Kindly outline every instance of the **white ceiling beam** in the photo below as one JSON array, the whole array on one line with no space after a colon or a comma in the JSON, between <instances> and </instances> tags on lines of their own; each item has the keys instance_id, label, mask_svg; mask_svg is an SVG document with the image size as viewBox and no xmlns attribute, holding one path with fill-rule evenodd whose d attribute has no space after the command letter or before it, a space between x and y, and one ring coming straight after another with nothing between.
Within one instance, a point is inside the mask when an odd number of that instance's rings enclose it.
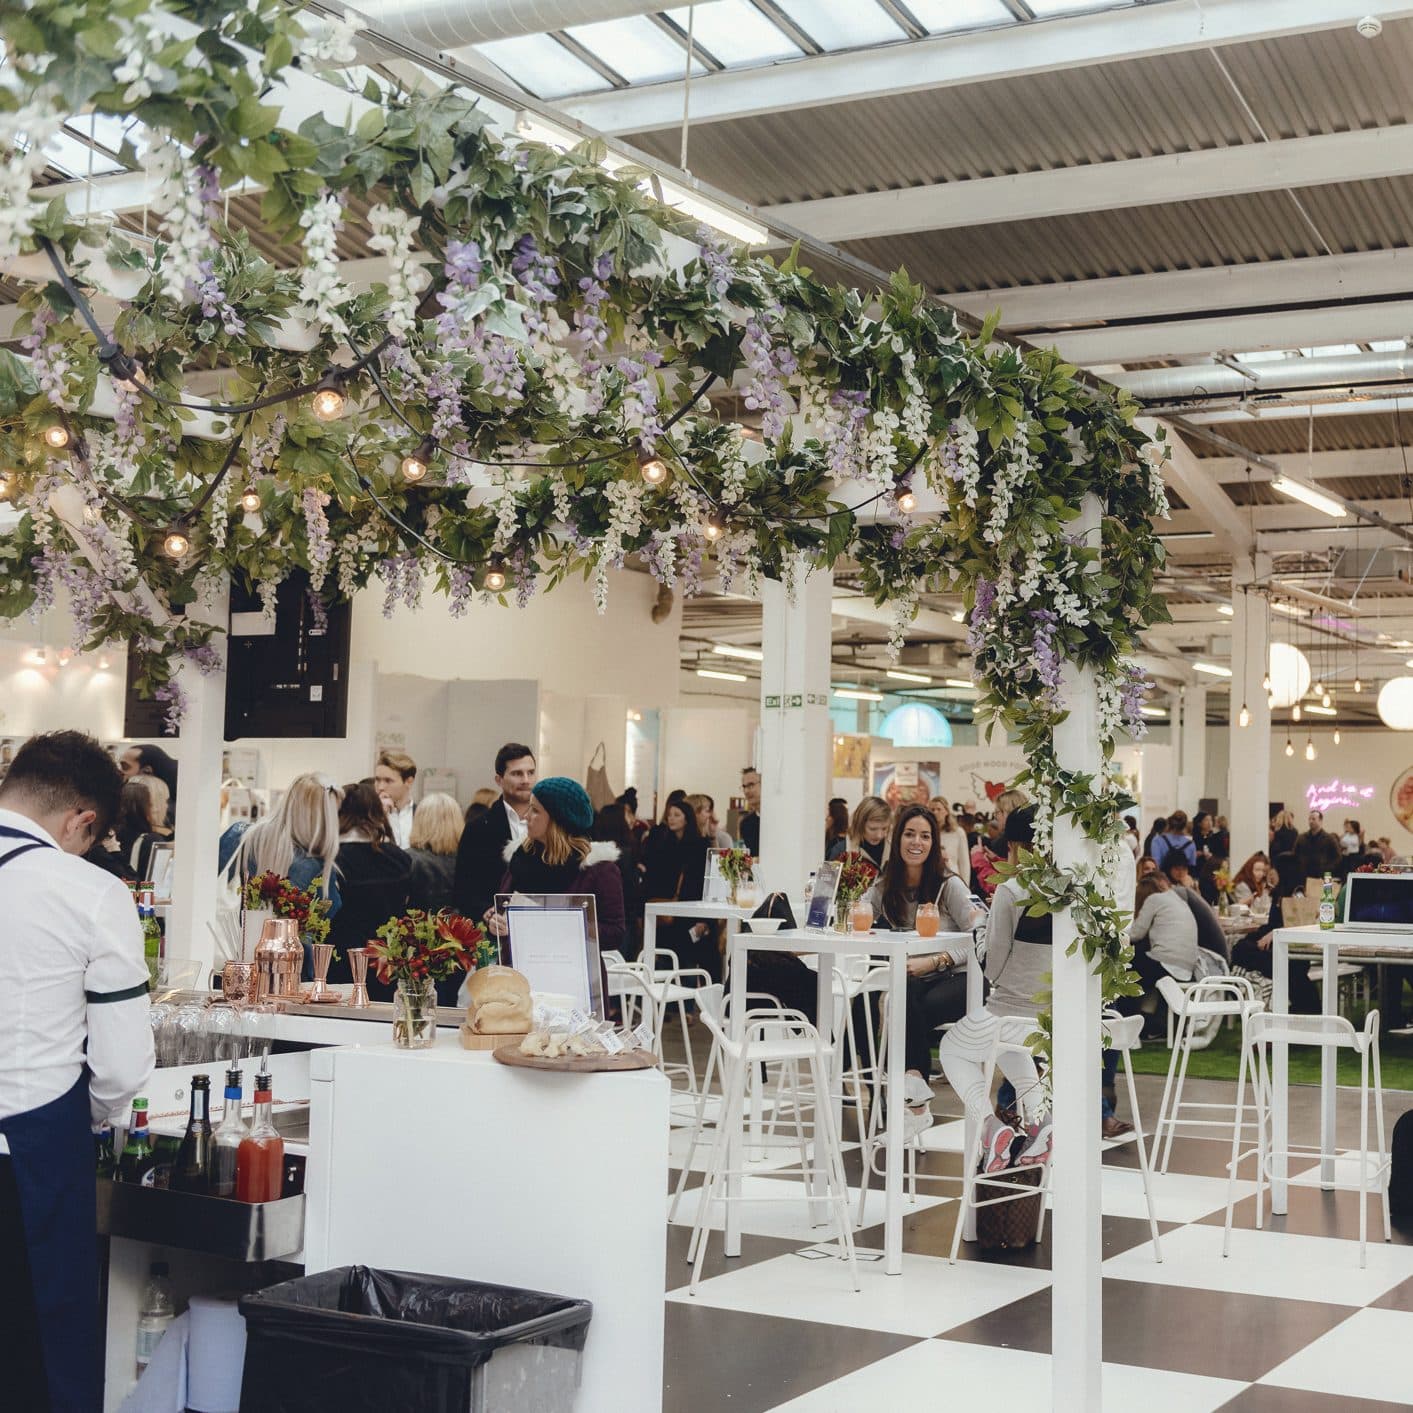
<instances>
[{"instance_id":1,"label":"white ceiling beam","mask_svg":"<svg viewBox=\"0 0 1413 1413\"><path fill-rule=\"evenodd\" d=\"M1316 452L1311 456L1303 452L1288 454L1266 454L1266 459L1276 463L1287 473L1309 479L1321 480L1393 474L1402 474L1402 459L1397 447L1367 450ZM1232 456L1203 459L1203 463L1218 484L1239 484L1246 480L1247 461ZM1266 467L1252 464L1251 479L1256 482L1270 481L1272 474ZM1410 419L1407 430L1413 435L1413 405L1409 405ZM1413 465L1413 451L1409 462Z\"/></svg>"},{"instance_id":2,"label":"white ceiling beam","mask_svg":"<svg viewBox=\"0 0 1413 1413\"><path fill-rule=\"evenodd\" d=\"M1151 435L1166 440L1173 454L1165 467L1165 478L1181 497L1201 526L1214 534L1213 547L1231 553L1250 553L1251 536L1244 518L1180 435L1165 424L1150 418L1139 418L1137 425ZM1156 527L1160 534L1164 526L1160 521Z\"/></svg>"},{"instance_id":3,"label":"white ceiling beam","mask_svg":"<svg viewBox=\"0 0 1413 1413\"><path fill-rule=\"evenodd\" d=\"M1315 30L1352 26L1368 9L1368 0L1204 0L1204 4L1157 4L928 39L869 50L857 50L693 78L690 93L691 119L699 123L1037 74L1062 69L1255 41ZM675 82L578 97L561 103L562 110L602 132L620 134L675 128L683 121L683 84ZM1413 5L1382 6L1378 12L1385 21L1413 14Z\"/></svg>"},{"instance_id":4,"label":"white ceiling beam","mask_svg":"<svg viewBox=\"0 0 1413 1413\"><path fill-rule=\"evenodd\" d=\"M1413 284L1413 248L1398 249L1069 282L1058 284L993 289L947 295L949 303L981 319L1000 308L1004 330L1021 333L1100 321L1215 312L1280 304L1321 303L1405 293Z\"/></svg>"},{"instance_id":5,"label":"white ceiling beam","mask_svg":"<svg viewBox=\"0 0 1413 1413\"><path fill-rule=\"evenodd\" d=\"M787 223L820 239L833 242L1113 210L1402 175L1413 169L1413 124L1245 144L1187 152L789 203L761 208L763 218Z\"/></svg>"},{"instance_id":6,"label":"white ceiling beam","mask_svg":"<svg viewBox=\"0 0 1413 1413\"><path fill-rule=\"evenodd\" d=\"M1325 309L1284 310L1275 312L1107 328L1063 331L1039 341L1048 346L1052 342L1066 359L1083 366L1212 355L1227 350L1285 349L1402 338L1413 332L1413 300L1377 304L1351 305Z\"/></svg>"},{"instance_id":7,"label":"white ceiling beam","mask_svg":"<svg viewBox=\"0 0 1413 1413\"><path fill-rule=\"evenodd\" d=\"M893 622L893 612L887 605L880 606L868 597L836 594L831 603L831 612L834 616L890 628ZM907 629L908 636L927 635L951 641L963 640L967 633L966 625L953 620L950 615L933 609L920 608Z\"/></svg>"}]
</instances>

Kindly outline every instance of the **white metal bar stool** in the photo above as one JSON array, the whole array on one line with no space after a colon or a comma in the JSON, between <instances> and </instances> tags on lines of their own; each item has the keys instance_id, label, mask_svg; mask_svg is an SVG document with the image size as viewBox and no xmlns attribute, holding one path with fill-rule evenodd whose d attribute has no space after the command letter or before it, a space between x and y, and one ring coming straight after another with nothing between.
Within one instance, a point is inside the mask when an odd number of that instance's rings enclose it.
<instances>
[{"instance_id":1,"label":"white metal bar stool","mask_svg":"<svg viewBox=\"0 0 1413 1413\"><path fill-rule=\"evenodd\" d=\"M829 1085L831 1056L818 1031L798 1011L750 1012L744 1020L741 1041L734 1040L727 1029L723 989L718 983L701 989L696 998L702 1019L711 1032L723 1065L723 1099L687 1256L694 1263L689 1293L696 1294L708 1243L713 1205L729 1201L728 1178L738 1175L727 1167L729 1135L740 1130L751 1070L760 1065L776 1063L805 1067L816 1098L814 1113L814 1147L811 1159L798 1104L793 1107L801 1176L809 1185L804 1201L824 1203L831 1214L855 1292L860 1286L848 1210L847 1188L839 1138L834 1126ZM801 1200L797 1192L783 1192L781 1197L750 1200Z\"/></svg>"},{"instance_id":2,"label":"white metal bar stool","mask_svg":"<svg viewBox=\"0 0 1413 1413\"><path fill-rule=\"evenodd\" d=\"M1360 1268L1366 1265L1368 1197L1377 1192L1381 1198L1384 1240L1391 1240L1388 1190L1391 1161L1385 1145L1377 1010L1369 1011L1359 1031L1343 1016L1257 1014L1248 1023L1238 1080L1236 1114L1229 1174L1223 1255L1229 1254L1238 1165L1249 1156L1257 1157L1257 1227L1263 1224L1266 1182L1272 1178L1271 1165L1276 1157L1321 1159L1319 1147L1290 1148L1280 1155L1271 1146L1272 1107L1269 1047L1276 1043L1352 1049L1360 1058L1360 1130L1358 1183L1332 1183L1327 1186L1360 1192ZM1239 1141L1248 1072L1251 1077L1257 1129L1257 1148L1241 1151ZM1368 1145L1369 1108L1372 1100L1377 1148L1371 1153Z\"/></svg>"},{"instance_id":3,"label":"white metal bar stool","mask_svg":"<svg viewBox=\"0 0 1413 1413\"><path fill-rule=\"evenodd\" d=\"M1150 1157L1145 1140L1134 1077L1130 1061L1131 1052L1139 1046L1143 1024L1142 1015L1124 1016L1115 1011L1107 1010L1103 1013L1103 1025L1108 1037L1109 1047L1120 1055L1125 1079L1132 1125L1132 1132L1107 1142L1111 1148L1132 1142L1136 1147L1156 1262L1162 1262L1160 1238L1154 1206Z\"/></svg>"},{"instance_id":4,"label":"white metal bar stool","mask_svg":"<svg viewBox=\"0 0 1413 1413\"><path fill-rule=\"evenodd\" d=\"M1229 1017L1238 1021L1242 1029L1242 1044L1244 1048L1250 1018L1262 1013L1262 1004L1249 980L1229 975L1204 978L1184 986L1169 976L1158 979L1157 988L1176 1020L1175 1036L1153 1138L1157 1171L1167 1173L1177 1128L1228 1128L1236 1107L1229 1103L1184 1101L1183 1096L1190 1054L1204 1045L1195 1043L1200 1035L1207 1035ZM1203 1115L1219 1112L1227 1117L1184 1117L1184 1110Z\"/></svg>"},{"instance_id":5,"label":"white metal bar stool","mask_svg":"<svg viewBox=\"0 0 1413 1413\"><path fill-rule=\"evenodd\" d=\"M712 982L710 974L703 969L681 967L677 955L668 948L656 947L652 971L641 963L637 964L639 983L648 1003L653 1033L653 1051L670 1083L673 1075L684 1076L688 1095L695 1096L698 1091L698 1081L686 1005L696 1000L698 991ZM685 1064L663 1062L663 1036L668 1010L676 1006L685 1052Z\"/></svg>"}]
</instances>

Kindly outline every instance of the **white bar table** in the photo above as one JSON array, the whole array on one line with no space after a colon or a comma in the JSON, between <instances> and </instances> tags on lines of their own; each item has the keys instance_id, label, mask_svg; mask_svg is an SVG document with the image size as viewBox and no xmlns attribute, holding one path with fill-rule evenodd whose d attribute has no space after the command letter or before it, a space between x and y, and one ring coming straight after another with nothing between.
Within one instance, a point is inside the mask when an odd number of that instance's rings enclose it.
<instances>
[{"instance_id":1,"label":"white bar table","mask_svg":"<svg viewBox=\"0 0 1413 1413\"><path fill-rule=\"evenodd\" d=\"M733 941L742 920L749 918L759 905L739 906L728 902L663 900L646 904L644 911L644 932L641 961L650 971L655 970L656 934L658 920L662 917L689 919L695 921L725 920L727 927L727 948L728 966Z\"/></svg>"},{"instance_id":2,"label":"white bar table","mask_svg":"<svg viewBox=\"0 0 1413 1413\"><path fill-rule=\"evenodd\" d=\"M1342 925L1326 930L1316 924L1276 929L1273 934L1272 965L1272 1013L1289 1015L1288 966L1292 947L1303 953L1318 952L1323 964L1322 1008L1325 1015L1337 1015L1339 992L1337 966L1341 953L1361 964L1395 963L1413 965L1413 931L1373 929ZM1278 1215L1287 1211L1287 1160L1284 1155L1289 1146L1288 1123L1288 1044L1272 1043L1272 1143L1273 1151L1272 1212ZM1321 1180L1326 1186L1334 1182L1335 1131L1337 1080L1337 1051L1333 1046L1322 1047L1321 1072Z\"/></svg>"},{"instance_id":3,"label":"white bar table","mask_svg":"<svg viewBox=\"0 0 1413 1413\"><path fill-rule=\"evenodd\" d=\"M903 1173L904 1126L896 1118L896 1106L901 1105L905 1068L907 958L962 947L967 949L969 1014L982 1004L982 973L975 960L971 933L941 932L930 938L902 932L851 933L797 929L769 933L737 931L732 935L730 957L730 1022L733 1039L743 1040L747 1000L747 957L751 951L817 955L819 959L816 1022L827 1043L843 1043L834 1032L833 965L823 965L823 959L867 954L889 961L887 1087L895 1107L895 1117L887 1127L885 1190L885 1271L892 1276L902 1273ZM727 1135L728 1198L738 1199L741 1188L742 1129L738 1124ZM727 1256L740 1256L741 1244L737 1201L726 1203L724 1249Z\"/></svg>"}]
</instances>

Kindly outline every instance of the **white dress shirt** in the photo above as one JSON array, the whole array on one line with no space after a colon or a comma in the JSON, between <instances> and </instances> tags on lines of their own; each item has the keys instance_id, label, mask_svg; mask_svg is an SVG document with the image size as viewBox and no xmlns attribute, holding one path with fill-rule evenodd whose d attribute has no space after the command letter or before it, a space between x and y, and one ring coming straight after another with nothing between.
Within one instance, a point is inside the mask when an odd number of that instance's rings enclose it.
<instances>
[{"instance_id":1,"label":"white dress shirt","mask_svg":"<svg viewBox=\"0 0 1413 1413\"><path fill-rule=\"evenodd\" d=\"M86 1058L91 1074L89 1088L93 1124L126 1125L131 1099L146 1085L154 1060L142 932L131 894L119 878L56 847L32 850L0 869L0 913L6 920L0 952L0 1118L27 1112L60 1098L78 1081ZM0 807L0 823L53 846L53 838L26 816ZM0 835L0 858L26 846L25 840ZM9 1150L0 1137L0 1153Z\"/></svg>"},{"instance_id":2,"label":"white dress shirt","mask_svg":"<svg viewBox=\"0 0 1413 1413\"><path fill-rule=\"evenodd\" d=\"M409 848L415 810L415 803L410 800L404 806L387 812L389 823L394 841L400 847L404 849Z\"/></svg>"},{"instance_id":3,"label":"white dress shirt","mask_svg":"<svg viewBox=\"0 0 1413 1413\"><path fill-rule=\"evenodd\" d=\"M526 820L520 816L508 802L502 799L502 804L509 821L510 833L510 841L517 845L523 844L528 835L528 826Z\"/></svg>"}]
</instances>

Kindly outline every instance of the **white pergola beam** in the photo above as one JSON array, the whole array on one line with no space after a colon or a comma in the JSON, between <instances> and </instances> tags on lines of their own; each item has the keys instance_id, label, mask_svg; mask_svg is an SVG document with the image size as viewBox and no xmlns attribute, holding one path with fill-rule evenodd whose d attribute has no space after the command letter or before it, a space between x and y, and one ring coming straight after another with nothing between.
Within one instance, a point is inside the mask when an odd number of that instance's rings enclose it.
<instances>
[{"instance_id":1,"label":"white pergola beam","mask_svg":"<svg viewBox=\"0 0 1413 1413\"><path fill-rule=\"evenodd\" d=\"M869 50L845 52L749 69L736 69L692 79L690 100L691 121L700 123L995 80L1260 40L1352 25L1368 11L1368 0L1204 0L1204 4L1158 4L960 34ZM673 129L683 121L683 84L674 82L574 98L560 105L568 114L608 135ZM1413 14L1413 6L1402 4L1378 10L1385 22Z\"/></svg>"},{"instance_id":2,"label":"white pergola beam","mask_svg":"<svg viewBox=\"0 0 1413 1413\"><path fill-rule=\"evenodd\" d=\"M1267 313L1060 332L1037 341L1056 346L1065 358L1082 366L1137 362L1155 359L1205 357L1227 350L1284 349L1405 338L1413 329L1413 301L1406 300L1381 304L1350 305L1324 309L1285 310Z\"/></svg>"},{"instance_id":3,"label":"white pergola beam","mask_svg":"<svg viewBox=\"0 0 1413 1413\"><path fill-rule=\"evenodd\" d=\"M1401 175L1413 169L1413 125L1327 134L962 181L797 202L763 208L761 214L831 242L1071 215Z\"/></svg>"},{"instance_id":4,"label":"white pergola beam","mask_svg":"<svg viewBox=\"0 0 1413 1413\"><path fill-rule=\"evenodd\" d=\"M1349 477L1362 477L1402 473L1402 458L1397 447L1364 450L1284 454L1263 454L1266 460L1275 463L1289 474L1319 481ZM1204 458L1203 463L1217 483L1228 484L1245 482L1248 462L1235 456ZM1251 479L1256 482L1269 481L1273 474L1267 467L1251 464ZM1413 436L1413 409L1410 409L1409 433ZM1413 450L1409 461L1413 464Z\"/></svg>"},{"instance_id":5,"label":"white pergola beam","mask_svg":"<svg viewBox=\"0 0 1413 1413\"><path fill-rule=\"evenodd\" d=\"M1228 553L1250 552L1251 545L1250 532L1242 516L1180 435L1165 424L1150 418L1140 418L1137 425L1153 437L1166 440L1173 454L1165 469L1166 480L1178 493L1203 528L1213 533L1212 547ZM1161 535L1163 527L1161 523L1156 527Z\"/></svg>"},{"instance_id":6,"label":"white pergola beam","mask_svg":"<svg viewBox=\"0 0 1413 1413\"><path fill-rule=\"evenodd\" d=\"M1000 308L1003 330L1025 333L1084 323L1187 314L1192 315L1282 304L1324 302L1405 293L1413 284L1413 249L1374 251L1051 284L972 291L948 296L949 303L981 319Z\"/></svg>"}]
</instances>

